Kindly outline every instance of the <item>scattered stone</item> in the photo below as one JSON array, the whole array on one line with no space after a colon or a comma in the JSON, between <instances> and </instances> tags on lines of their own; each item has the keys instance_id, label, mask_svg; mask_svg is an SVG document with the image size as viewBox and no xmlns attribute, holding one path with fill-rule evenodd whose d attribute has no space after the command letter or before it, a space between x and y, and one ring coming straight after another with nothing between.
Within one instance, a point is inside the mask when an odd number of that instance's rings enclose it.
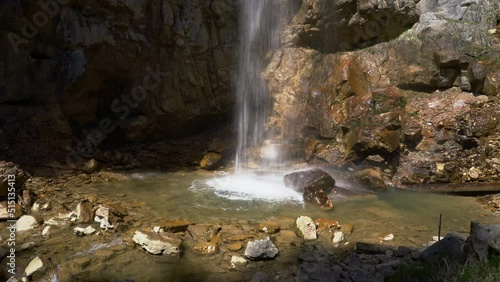
<instances>
[{"instance_id":1,"label":"scattered stone","mask_svg":"<svg viewBox=\"0 0 500 282\"><path fill-rule=\"evenodd\" d=\"M217 251L217 247L216 243L210 242L200 242L194 246L194 250L200 253L205 254L213 254Z\"/></svg>"},{"instance_id":2,"label":"scattered stone","mask_svg":"<svg viewBox=\"0 0 500 282\"><path fill-rule=\"evenodd\" d=\"M318 169L310 169L312 170L300 171L291 173L284 176L283 181L286 187L292 188L296 191L300 192L304 192L304 188L310 186L314 186L319 188L323 190L326 194L330 193L335 186L335 180L326 172L322 170Z\"/></svg>"},{"instance_id":3,"label":"scattered stone","mask_svg":"<svg viewBox=\"0 0 500 282\"><path fill-rule=\"evenodd\" d=\"M260 272L256 272L253 276L251 282L268 282L269 280L269 275L267 273L258 271Z\"/></svg>"},{"instance_id":4,"label":"scattered stone","mask_svg":"<svg viewBox=\"0 0 500 282\"><path fill-rule=\"evenodd\" d=\"M325 230L339 229L340 227L340 223L339 225L338 221L328 219L320 218L318 220L317 218L314 222L318 231L320 230L327 229Z\"/></svg>"},{"instance_id":5,"label":"scattered stone","mask_svg":"<svg viewBox=\"0 0 500 282\"><path fill-rule=\"evenodd\" d=\"M175 232L173 233L179 232L183 232L187 230L188 226L193 224L192 222L180 220L167 220L162 222L161 222L157 225L160 226L164 231L171 232Z\"/></svg>"},{"instance_id":6,"label":"scattered stone","mask_svg":"<svg viewBox=\"0 0 500 282\"><path fill-rule=\"evenodd\" d=\"M204 156L200 163L200 167L201 169L210 170L214 170L218 168L221 162L222 158L222 154L218 153L210 152Z\"/></svg>"},{"instance_id":7,"label":"scattered stone","mask_svg":"<svg viewBox=\"0 0 500 282\"><path fill-rule=\"evenodd\" d=\"M94 222L95 221L99 223L100 223L100 228L103 229L111 229L115 227L110 223L110 218L109 220L110 215L109 212L109 208L101 205L100 204L95 212Z\"/></svg>"},{"instance_id":8,"label":"scattered stone","mask_svg":"<svg viewBox=\"0 0 500 282\"><path fill-rule=\"evenodd\" d=\"M261 222L258 227L259 231L265 232L266 233L273 234L279 232L280 228L280 224L276 221L270 220L266 220L268 221Z\"/></svg>"},{"instance_id":9,"label":"scattered stone","mask_svg":"<svg viewBox=\"0 0 500 282\"><path fill-rule=\"evenodd\" d=\"M38 226L38 222L37 221L33 216L28 215L24 215L18 219L16 223L16 231L24 231L31 230Z\"/></svg>"},{"instance_id":10,"label":"scattered stone","mask_svg":"<svg viewBox=\"0 0 500 282\"><path fill-rule=\"evenodd\" d=\"M333 209L333 204L332 202L325 191L317 186L309 186L304 188L303 198L305 202L315 205L328 210Z\"/></svg>"},{"instance_id":11,"label":"scattered stone","mask_svg":"<svg viewBox=\"0 0 500 282\"><path fill-rule=\"evenodd\" d=\"M245 265L247 264L247 260L242 257L238 256L232 256L231 259L231 268L236 268L237 265Z\"/></svg>"},{"instance_id":12,"label":"scattered stone","mask_svg":"<svg viewBox=\"0 0 500 282\"><path fill-rule=\"evenodd\" d=\"M35 202L31 208L31 211L34 212L38 212L40 209L40 204L39 202Z\"/></svg>"},{"instance_id":13,"label":"scattered stone","mask_svg":"<svg viewBox=\"0 0 500 282\"><path fill-rule=\"evenodd\" d=\"M313 240L317 239L316 228L316 226L311 218L307 216L301 216L297 218L296 223L297 227L301 233L305 241L306 240Z\"/></svg>"},{"instance_id":14,"label":"scattered stone","mask_svg":"<svg viewBox=\"0 0 500 282\"><path fill-rule=\"evenodd\" d=\"M35 272L40 271L44 268L44 265L41 259L37 256L29 263L25 270L25 274L29 277L33 275Z\"/></svg>"},{"instance_id":15,"label":"scattered stone","mask_svg":"<svg viewBox=\"0 0 500 282\"><path fill-rule=\"evenodd\" d=\"M246 257L252 259L252 260L265 259L271 259L275 257L278 253L278 250L271 240L267 239L263 239L265 240L260 240L250 241L248 242L244 253Z\"/></svg>"},{"instance_id":16,"label":"scattered stone","mask_svg":"<svg viewBox=\"0 0 500 282\"><path fill-rule=\"evenodd\" d=\"M43 229L42 234L42 236L46 237L50 236L50 230L51 226L47 226Z\"/></svg>"},{"instance_id":17,"label":"scattered stone","mask_svg":"<svg viewBox=\"0 0 500 282\"><path fill-rule=\"evenodd\" d=\"M242 248L242 244L237 242L235 243L233 243L228 245L228 249L232 251L238 251Z\"/></svg>"},{"instance_id":18,"label":"scattered stone","mask_svg":"<svg viewBox=\"0 0 500 282\"><path fill-rule=\"evenodd\" d=\"M36 244L35 242L27 242L22 244L21 244L17 250L20 251L32 249Z\"/></svg>"},{"instance_id":19,"label":"scattered stone","mask_svg":"<svg viewBox=\"0 0 500 282\"><path fill-rule=\"evenodd\" d=\"M344 239L344 233L341 231L335 231L334 234L332 241L332 242L336 248L337 247L338 247L341 241L342 242Z\"/></svg>"},{"instance_id":20,"label":"scattered stone","mask_svg":"<svg viewBox=\"0 0 500 282\"><path fill-rule=\"evenodd\" d=\"M82 237L86 235L90 235L96 232L96 231L93 227L89 225L89 226L85 228L79 227L74 228L74 231L76 235Z\"/></svg>"},{"instance_id":21,"label":"scattered stone","mask_svg":"<svg viewBox=\"0 0 500 282\"><path fill-rule=\"evenodd\" d=\"M394 239L394 235L393 234L389 234L382 238L383 241L390 241Z\"/></svg>"},{"instance_id":22,"label":"scattered stone","mask_svg":"<svg viewBox=\"0 0 500 282\"><path fill-rule=\"evenodd\" d=\"M167 255L176 255L180 253L180 247L182 240L177 237L173 234L167 232L157 233L145 231L136 231L133 237L133 241L150 253L158 255L160 254Z\"/></svg>"},{"instance_id":23,"label":"scattered stone","mask_svg":"<svg viewBox=\"0 0 500 282\"><path fill-rule=\"evenodd\" d=\"M50 211L52 207L50 203L51 202L46 202L48 203L44 203L43 206L42 204L40 209L43 211Z\"/></svg>"},{"instance_id":24,"label":"scattered stone","mask_svg":"<svg viewBox=\"0 0 500 282\"><path fill-rule=\"evenodd\" d=\"M44 220L44 224L48 226L62 226L66 225L67 221L65 220L57 219L53 217L49 219L45 221Z\"/></svg>"},{"instance_id":25,"label":"scattered stone","mask_svg":"<svg viewBox=\"0 0 500 282\"><path fill-rule=\"evenodd\" d=\"M77 221L80 223L87 223L92 221L93 217L93 205L87 200L82 200L77 206L76 211Z\"/></svg>"},{"instance_id":26,"label":"scattered stone","mask_svg":"<svg viewBox=\"0 0 500 282\"><path fill-rule=\"evenodd\" d=\"M440 237L436 236L432 236L432 240L438 242L436 241L440 241L441 240L445 238L442 236Z\"/></svg>"},{"instance_id":27,"label":"scattered stone","mask_svg":"<svg viewBox=\"0 0 500 282\"><path fill-rule=\"evenodd\" d=\"M215 228L211 225L203 224L197 224L195 225L189 225L187 228L187 232L190 234L194 241L201 242L206 242L210 241L216 232Z\"/></svg>"}]
</instances>

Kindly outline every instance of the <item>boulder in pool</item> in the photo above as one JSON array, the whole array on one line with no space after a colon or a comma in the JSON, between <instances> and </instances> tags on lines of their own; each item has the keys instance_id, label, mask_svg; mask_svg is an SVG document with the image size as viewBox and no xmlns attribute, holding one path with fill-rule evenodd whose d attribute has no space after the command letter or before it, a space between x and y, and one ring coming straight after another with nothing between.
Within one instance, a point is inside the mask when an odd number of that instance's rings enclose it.
<instances>
[{"instance_id":1,"label":"boulder in pool","mask_svg":"<svg viewBox=\"0 0 500 282\"><path fill-rule=\"evenodd\" d=\"M314 186L323 190L328 195L335 186L335 180L326 172L320 169L309 169L311 170L299 171L288 174L284 176L283 181L285 186L299 192L304 192L305 187Z\"/></svg>"},{"instance_id":2,"label":"boulder in pool","mask_svg":"<svg viewBox=\"0 0 500 282\"><path fill-rule=\"evenodd\" d=\"M312 186L308 186L304 188L303 198L305 202L306 202L327 210L333 209L333 204L332 202L325 191L317 186L313 185Z\"/></svg>"},{"instance_id":3,"label":"boulder in pool","mask_svg":"<svg viewBox=\"0 0 500 282\"><path fill-rule=\"evenodd\" d=\"M354 180L362 185L366 188L373 191L383 191L387 190L387 186L379 170L372 168L365 168L354 173L353 176Z\"/></svg>"}]
</instances>

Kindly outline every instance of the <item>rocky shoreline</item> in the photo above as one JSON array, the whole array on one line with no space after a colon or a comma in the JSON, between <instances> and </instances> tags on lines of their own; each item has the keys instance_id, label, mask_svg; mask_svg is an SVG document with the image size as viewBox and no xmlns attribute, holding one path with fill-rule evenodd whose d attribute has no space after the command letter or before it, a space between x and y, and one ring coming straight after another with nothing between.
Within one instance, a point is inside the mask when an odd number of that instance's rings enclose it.
<instances>
[{"instance_id":1,"label":"rocky shoreline","mask_svg":"<svg viewBox=\"0 0 500 282\"><path fill-rule=\"evenodd\" d=\"M382 281L397 271L401 265L417 263L423 258L424 250L414 245L410 247L393 245L394 234L386 234L377 239L380 243L367 243L352 241L356 232L356 226L326 218L311 218L306 215L298 218L277 217L258 221L230 219L213 222L192 222L173 218L160 221L151 221L146 203L134 201L120 194L104 196L85 192L86 185L128 181L129 175L103 171L97 173L56 178L33 177L26 180L23 191L30 191L31 205L27 211L27 206L20 207L25 209L17 224L17 280L49 281L55 277L60 281L87 280L109 267L117 269L135 259L169 265L170 272L161 274L180 281L188 279L211 281L223 279L230 281L250 280L255 281L329 281L333 278L342 281ZM2 256L6 255L8 234L6 228L8 222L0 222L2 226L1 240ZM105 281L118 281L135 277L125 275L120 278L106 277ZM2 276L7 277L6 258L2 257ZM494 208L496 197L484 202ZM463 246L466 234L458 238ZM202 268L195 270L190 267L202 264ZM176 266L184 270L173 271Z\"/></svg>"}]
</instances>

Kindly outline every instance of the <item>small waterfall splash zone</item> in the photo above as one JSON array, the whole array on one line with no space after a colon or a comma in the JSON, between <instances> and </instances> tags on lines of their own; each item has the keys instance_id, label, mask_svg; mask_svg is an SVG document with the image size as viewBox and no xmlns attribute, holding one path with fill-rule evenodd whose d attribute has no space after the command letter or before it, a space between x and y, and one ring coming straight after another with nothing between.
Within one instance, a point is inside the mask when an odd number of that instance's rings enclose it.
<instances>
[{"instance_id":1,"label":"small waterfall splash zone","mask_svg":"<svg viewBox=\"0 0 500 282\"><path fill-rule=\"evenodd\" d=\"M241 0L240 5L239 23L240 27L240 45L239 49L237 87L236 86L238 139L235 165L236 173L210 179L203 184L193 183L191 191L200 190L206 187L213 191L217 196L235 201L302 202L302 194L283 186L283 171L271 173L272 165L281 167L281 159L278 146L266 134L265 125L272 107L272 102L267 90L266 84L261 76L267 65L268 55L280 47L280 31L287 18L290 4L298 0Z\"/></svg>"},{"instance_id":2,"label":"small waterfall splash zone","mask_svg":"<svg viewBox=\"0 0 500 282\"><path fill-rule=\"evenodd\" d=\"M280 47L279 31L287 10L283 0L243 0L240 6L240 49L238 61L238 74L236 91L237 107L236 111L237 115L238 137L235 165L237 174L243 173L249 160L248 150L257 150L266 138L264 128L271 106L271 102L265 83L260 76L265 67L265 57L269 51Z\"/></svg>"}]
</instances>

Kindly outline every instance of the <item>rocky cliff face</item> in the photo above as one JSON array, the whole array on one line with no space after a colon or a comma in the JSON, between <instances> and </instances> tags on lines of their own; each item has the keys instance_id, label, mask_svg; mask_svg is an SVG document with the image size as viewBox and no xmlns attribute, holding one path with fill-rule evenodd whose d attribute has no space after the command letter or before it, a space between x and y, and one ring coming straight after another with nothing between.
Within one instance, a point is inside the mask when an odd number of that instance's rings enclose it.
<instances>
[{"instance_id":1,"label":"rocky cliff face","mask_svg":"<svg viewBox=\"0 0 500 282\"><path fill-rule=\"evenodd\" d=\"M146 1L128 0L83 1L77 0L19 1L13 0L0 3L0 121L0 152L9 159L24 162L42 162L53 158L64 162L71 151L75 155L90 156L101 143L113 140L126 141L164 140L210 126L213 121L230 113L232 109L231 81L233 76L236 27L236 9L232 0L201 1L197 0L150 0Z\"/></svg>"},{"instance_id":2,"label":"rocky cliff face","mask_svg":"<svg viewBox=\"0 0 500 282\"><path fill-rule=\"evenodd\" d=\"M496 1L332 1L312 0L304 1L301 9L283 35L286 47L276 51L265 75L274 100L274 113L267 124L277 139L291 141L303 149L306 160L326 162L338 166L375 166L381 168L387 179L392 179L397 184L414 184L444 182L497 181L500 172L498 140L500 136L499 108L500 104L500 48L497 28L500 18Z\"/></svg>"}]
</instances>

